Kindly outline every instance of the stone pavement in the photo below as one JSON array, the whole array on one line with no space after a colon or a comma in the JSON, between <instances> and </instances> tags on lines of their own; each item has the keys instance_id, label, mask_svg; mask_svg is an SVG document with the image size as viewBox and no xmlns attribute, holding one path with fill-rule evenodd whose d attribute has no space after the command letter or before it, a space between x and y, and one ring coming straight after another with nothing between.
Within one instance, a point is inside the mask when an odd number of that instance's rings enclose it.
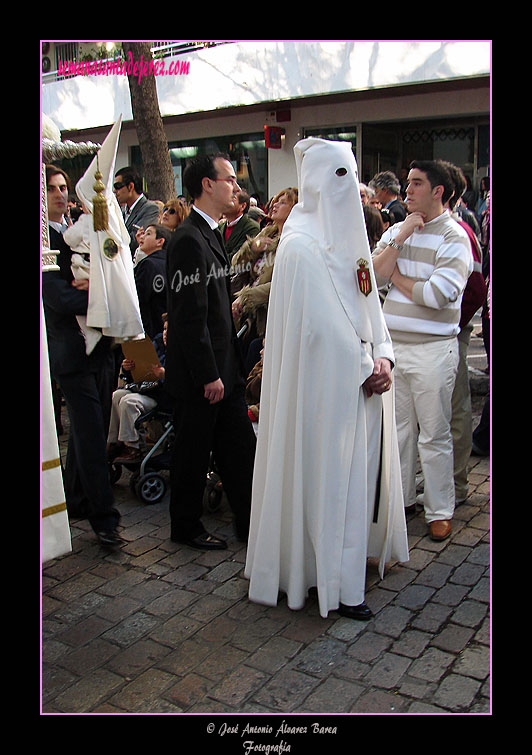
<instances>
[{"instance_id":1,"label":"stone pavement","mask_svg":"<svg viewBox=\"0 0 532 755\"><path fill-rule=\"evenodd\" d=\"M121 512L121 534L127 544L111 555L100 549L86 520L71 521L73 553L43 564L42 585L42 714L95 713L218 714L215 727L226 726L224 716L243 714L287 714L314 714L341 714L490 713L490 465L489 458L471 457L470 494L456 510L451 538L439 544L430 540L421 510L407 513L410 553L409 563L392 565L381 582L374 562L368 565L367 602L376 616L369 622L356 622L332 612L326 620L319 616L315 594L310 596L303 611L289 611L283 598L275 609L249 603L243 571L246 548L235 540L227 504L204 518L208 529L228 539L229 551L205 553L169 541L168 495L157 505L143 505L130 490L126 471L115 486L117 504ZM487 389L487 378L473 370L475 427ZM67 438L60 438L63 454Z\"/></svg>"}]
</instances>

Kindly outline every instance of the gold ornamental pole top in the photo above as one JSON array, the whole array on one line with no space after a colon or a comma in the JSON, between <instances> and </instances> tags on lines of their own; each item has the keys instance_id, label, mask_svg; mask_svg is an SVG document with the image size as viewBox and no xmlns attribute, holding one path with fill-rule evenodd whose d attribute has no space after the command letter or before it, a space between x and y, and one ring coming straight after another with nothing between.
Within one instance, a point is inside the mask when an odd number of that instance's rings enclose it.
<instances>
[{"instance_id":1,"label":"gold ornamental pole top","mask_svg":"<svg viewBox=\"0 0 532 755\"><path fill-rule=\"evenodd\" d=\"M108 228L108 210L107 199L104 193L105 191L105 186L102 180L102 174L99 169L99 161L97 155L97 169L95 173L95 181L93 188L96 193L92 200L93 204L93 226L95 231L106 231Z\"/></svg>"},{"instance_id":2,"label":"gold ornamental pole top","mask_svg":"<svg viewBox=\"0 0 532 755\"><path fill-rule=\"evenodd\" d=\"M49 230L48 223L47 200L46 172L44 162L42 165L41 188L41 234L42 272L47 272L53 270L60 270L56 262L56 258L59 252L49 249Z\"/></svg>"}]
</instances>

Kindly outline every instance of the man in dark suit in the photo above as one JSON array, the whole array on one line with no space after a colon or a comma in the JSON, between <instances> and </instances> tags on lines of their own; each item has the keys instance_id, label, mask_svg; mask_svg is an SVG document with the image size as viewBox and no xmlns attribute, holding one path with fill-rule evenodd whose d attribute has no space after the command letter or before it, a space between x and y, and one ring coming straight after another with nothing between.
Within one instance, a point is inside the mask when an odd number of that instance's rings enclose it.
<instances>
[{"instance_id":1,"label":"man in dark suit","mask_svg":"<svg viewBox=\"0 0 532 755\"><path fill-rule=\"evenodd\" d=\"M106 449L106 442L114 378L114 360L110 347L111 339L102 336L90 355L86 354L85 340L75 315L86 315L88 304L86 281L74 281L70 266L72 253L57 227L64 219L68 194L62 172L51 166L47 166L49 229L50 248L60 252L57 262L60 270L45 272L42 277L42 289L51 373L59 386L65 399L70 421L70 432L66 463L63 474L67 508L70 516L87 517L102 546L114 548L122 542L117 530L120 515L114 504L114 496L110 485ZM64 183L64 210L58 196Z\"/></svg>"},{"instance_id":2,"label":"man in dark suit","mask_svg":"<svg viewBox=\"0 0 532 755\"><path fill-rule=\"evenodd\" d=\"M140 228L146 229L149 224L158 223L159 208L156 203L148 200L142 192L142 182L136 171L130 167L125 167L116 172L113 188L119 205L123 208L125 225L131 237L130 247L133 255L138 246L136 235Z\"/></svg>"},{"instance_id":3,"label":"man in dark suit","mask_svg":"<svg viewBox=\"0 0 532 755\"><path fill-rule=\"evenodd\" d=\"M171 495L170 499L171 539L204 550L227 548L226 542L206 532L201 520L203 498L211 451L233 514L237 537L245 541L248 535L253 467L256 440L247 412L244 396L245 385L242 360L231 311L229 280L230 267L217 226L221 215L231 210L239 187L231 164L225 155L196 157L185 169L184 182L194 201L191 213L173 234L167 250L168 324L165 385L175 402L174 421L175 439L171 469Z\"/></svg>"},{"instance_id":4,"label":"man in dark suit","mask_svg":"<svg viewBox=\"0 0 532 755\"><path fill-rule=\"evenodd\" d=\"M226 212L224 221L220 225L220 229L229 261L249 237L254 238L258 233L260 229L259 224L250 218L247 213L250 205L250 198L246 191L238 191L235 205L231 210Z\"/></svg>"}]
</instances>

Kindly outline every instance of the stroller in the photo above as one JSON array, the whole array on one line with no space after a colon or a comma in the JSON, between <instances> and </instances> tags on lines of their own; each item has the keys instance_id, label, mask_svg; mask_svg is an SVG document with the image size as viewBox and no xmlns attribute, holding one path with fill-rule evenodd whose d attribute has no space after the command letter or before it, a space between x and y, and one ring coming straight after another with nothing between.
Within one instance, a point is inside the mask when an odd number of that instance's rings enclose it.
<instances>
[{"instance_id":1,"label":"stroller","mask_svg":"<svg viewBox=\"0 0 532 755\"><path fill-rule=\"evenodd\" d=\"M157 503L163 499L167 489L167 481L161 472L170 469L173 429L172 414L157 407L139 416L135 422L135 426L141 437L144 448L147 452L140 462L123 463L109 462L111 483L115 484L120 479L123 465L132 472L129 483L131 491L144 503L149 505ZM149 450L146 442L144 428L146 422L158 420L163 426L163 433Z\"/></svg>"},{"instance_id":2,"label":"stroller","mask_svg":"<svg viewBox=\"0 0 532 755\"><path fill-rule=\"evenodd\" d=\"M115 484L121 477L123 465L132 472L129 484L132 492L145 504L152 505L161 501L167 490L167 480L160 472L170 470L174 434L173 417L172 413L156 407L136 418L135 426L143 440L144 446L147 452L140 462L124 463L109 462L111 483ZM207 512L212 513L221 507L223 492L221 481L212 454L207 475L204 497L204 506ZM163 432L148 452L143 427L148 421L158 420L163 426ZM247 330L249 325L245 324L237 333L239 339Z\"/></svg>"}]
</instances>

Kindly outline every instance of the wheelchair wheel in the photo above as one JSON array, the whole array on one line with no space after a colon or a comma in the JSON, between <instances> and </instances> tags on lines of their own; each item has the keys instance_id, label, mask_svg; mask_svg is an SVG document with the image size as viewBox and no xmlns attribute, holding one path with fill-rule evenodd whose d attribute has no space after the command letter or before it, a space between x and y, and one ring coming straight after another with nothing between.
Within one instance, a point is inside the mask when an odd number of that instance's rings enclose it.
<instances>
[{"instance_id":1,"label":"wheelchair wheel","mask_svg":"<svg viewBox=\"0 0 532 755\"><path fill-rule=\"evenodd\" d=\"M213 513L219 509L222 502L223 490L220 483L215 485L207 485L204 496L204 505L207 512Z\"/></svg>"},{"instance_id":2,"label":"wheelchair wheel","mask_svg":"<svg viewBox=\"0 0 532 755\"><path fill-rule=\"evenodd\" d=\"M162 476L156 473L146 473L137 480L135 487L136 493L139 499L144 503L150 505L157 503L162 500L166 492L166 481Z\"/></svg>"}]
</instances>

